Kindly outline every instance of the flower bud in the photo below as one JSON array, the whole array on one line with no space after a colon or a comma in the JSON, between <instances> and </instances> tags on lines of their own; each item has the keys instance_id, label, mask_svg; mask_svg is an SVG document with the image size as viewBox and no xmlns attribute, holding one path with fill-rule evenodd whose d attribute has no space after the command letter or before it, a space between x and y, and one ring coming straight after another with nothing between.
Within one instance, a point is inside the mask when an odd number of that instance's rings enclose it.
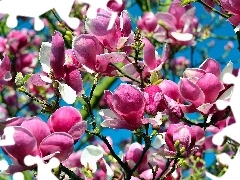
<instances>
[{"instance_id":1,"label":"flower bud","mask_svg":"<svg viewBox=\"0 0 240 180\"><path fill-rule=\"evenodd\" d=\"M52 132L65 132L71 135L72 135L73 139L76 140L80 138L83 134L85 132L86 126L86 122L84 121L82 121L82 117L78 110L70 106L64 106L55 111L49 119L47 123L49 127Z\"/></svg>"},{"instance_id":2,"label":"flower bud","mask_svg":"<svg viewBox=\"0 0 240 180\"><path fill-rule=\"evenodd\" d=\"M177 151L181 153L186 155L190 154L191 150L194 146L196 141L196 135L192 128L193 127L190 127L181 123L177 123L179 124L170 124L170 126L168 128L165 138L166 143L170 151Z\"/></svg>"}]
</instances>

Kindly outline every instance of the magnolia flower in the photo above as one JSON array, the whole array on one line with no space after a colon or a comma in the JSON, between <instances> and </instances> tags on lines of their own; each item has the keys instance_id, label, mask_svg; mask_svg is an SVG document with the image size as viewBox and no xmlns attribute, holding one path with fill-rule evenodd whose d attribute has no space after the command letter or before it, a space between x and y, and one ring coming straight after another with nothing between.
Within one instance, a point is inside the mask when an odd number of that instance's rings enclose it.
<instances>
[{"instance_id":1,"label":"magnolia flower","mask_svg":"<svg viewBox=\"0 0 240 180\"><path fill-rule=\"evenodd\" d=\"M191 46L195 45L195 37L197 33L198 24L198 20L196 16L195 15L195 7L189 6L181 7L177 1L171 4L169 8L168 12L159 12L155 15L157 19L159 25L157 27L154 32L153 37L154 38L160 42L168 42L172 44L185 45L191 45Z\"/></svg>"},{"instance_id":2,"label":"magnolia flower","mask_svg":"<svg viewBox=\"0 0 240 180\"><path fill-rule=\"evenodd\" d=\"M40 61L43 71L49 75L52 70L55 81L58 82L59 86L58 88L62 98L67 103L72 105L75 101L77 96L81 95L83 87L82 86L82 82L81 75L78 69L78 65L75 65L71 55L67 50L65 53L64 44L64 40L59 32L55 32L54 36L52 38L52 43L44 42L41 47L39 55ZM45 76L37 74L33 74L29 80L36 86L43 86L49 83L53 83L53 80L49 76Z\"/></svg>"},{"instance_id":3,"label":"magnolia flower","mask_svg":"<svg viewBox=\"0 0 240 180\"><path fill-rule=\"evenodd\" d=\"M104 46L110 52L115 52L121 49L125 50L127 42L132 34L131 33L132 28L131 21L131 20L127 12L128 11L122 11L120 17L118 15L116 22L114 22L113 26L110 30L106 28L110 22L111 18L111 14L108 11L100 10L97 15L96 18L92 19L87 19L86 24L86 28L87 32L91 35L94 35Z\"/></svg>"},{"instance_id":4,"label":"magnolia flower","mask_svg":"<svg viewBox=\"0 0 240 180\"><path fill-rule=\"evenodd\" d=\"M18 52L24 47L28 45L28 39L27 34L21 31L15 30L12 31L8 34L6 40L7 38L7 43L9 51L14 54L16 54Z\"/></svg>"},{"instance_id":5,"label":"magnolia flower","mask_svg":"<svg viewBox=\"0 0 240 180\"><path fill-rule=\"evenodd\" d=\"M87 34L83 34L78 37L75 37L74 41L73 39L73 51L76 58L83 66L88 72L92 73L96 72L105 75L113 76L112 72L116 69L110 65L110 63L116 63L121 62L125 59L126 55L126 54L122 52L118 52L104 53L104 49L102 44L100 42L95 36Z\"/></svg>"},{"instance_id":6,"label":"magnolia flower","mask_svg":"<svg viewBox=\"0 0 240 180\"><path fill-rule=\"evenodd\" d=\"M195 152L196 148L195 144L196 142L196 135L192 127L190 127L181 123L177 123L179 124L170 124L166 133L165 138L166 145L162 145L164 146L160 147L160 151L159 154L161 154L165 156L172 156L176 155L177 151L181 151L182 155L187 156L188 156Z\"/></svg>"},{"instance_id":7,"label":"magnolia flower","mask_svg":"<svg viewBox=\"0 0 240 180\"><path fill-rule=\"evenodd\" d=\"M4 56L2 60L0 60L0 92L2 88L2 83L3 85L6 81L10 81L12 78L10 70L11 72L11 65L10 60L6 53L4 53Z\"/></svg>"},{"instance_id":8,"label":"magnolia flower","mask_svg":"<svg viewBox=\"0 0 240 180\"><path fill-rule=\"evenodd\" d=\"M143 124L143 117L145 105L143 93L138 89L135 87L131 85L126 84L122 84L115 90L114 94L109 91L105 91L107 103L111 110L107 109L101 110L99 114L103 116L104 120L101 125L104 127L119 128L123 128L131 130L133 130L142 126Z\"/></svg>"},{"instance_id":9,"label":"magnolia flower","mask_svg":"<svg viewBox=\"0 0 240 180\"><path fill-rule=\"evenodd\" d=\"M157 51L155 51L155 47L152 44L148 39L144 38L143 41L144 45L143 50L143 59L145 63L150 70L151 71L157 71L161 69L163 64L165 63L169 56L170 50L170 48L168 44L165 44L163 48L162 57L159 57Z\"/></svg>"},{"instance_id":10,"label":"magnolia flower","mask_svg":"<svg viewBox=\"0 0 240 180\"><path fill-rule=\"evenodd\" d=\"M16 144L7 146L3 148L7 155L12 158L13 164L5 171L11 174L16 172L20 172L26 170L30 170L35 168L35 166L28 167L24 163L24 158L28 155L36 156L40 156L43 160L47 160L54 156L55 157L62 161L68 158L73 151L74 145L74 141L71 135L67 133L63 132L57 132L51 133L49 128L48 128L47 124L37 117L26 119L21 123L19 121L16 123L20 125L10 126L14 128L14 133L13 138Z\"/></svg>"},{"instance_id":11,"label":"magnolia flower","mask_svg":"<svg viewBox=\"0 0 240 180\"><path fill-rule=\"evenodd\" d=\"M139 28L139 29L149 32L151 32L155 30L157 26L157 18L153 12L147 12L145 13L144 13L143 17L138 20L137 24Z\"/></svg>"},{"instance_id":12,"label":"magnolia flower","mask_svg":"<svg viewBox=\"0 0 240 180\"><path fill-rule=\"evenodd\" d=\"M49 128L50 128L51 132L65 132L71 135L74 140L77 141L84 133L86 129L86 121L84 121L83 122L82 117L78 110L70 106L65 106L56 110L50 117L47 123Z\"/></svg>"},{"instance_id":13,"label":"magnolia flower","mask_svg":"<svg viewBox=\"0 0 240 180\"><path fill-rule=\"evenodd\" d=\"M82 152L80 161L83 166L91 170L92 173L95 173L97 169L97 163L101 161L102 161L102 163L100 167L102 168L106 175L106 180L110 180L112 176L113 178L114 173L111 168L106 162L103 158L104 152L104 150L100 147L92 145L90 145L86 147L85 148Z\"/></svg>"},{"instance_id":14,"label":"magnolia flower","mask_svg":"<svg viewBox=\"0 0 240 180\"><path fill-rule=\"evenodd\" d=\"M221 5L224 10L229 12L233 15L229 18L228 19L232 25L237 26L240 24L240 4L239 0L220 0Z\"/></svg>"},{"instance_id":15,"label":"magnolia flower","mask_svg":"<svg viewBox=\"0 0 240 180\"><path fill-rule=\"evenodd\" d=\"M207 59L201 64L199 68L187 68L184 72L183 77L179 82L179 90L182 97L186 100L192 104L188 106L183 106L183 110L187 112L193 112L195 108L202 113L207 114L208 114L210 110L213 106L221 91L225 89L225 88L222 82L222 77L226 72L231 71L230 64L221 72L221 68L219 64L216 60L210 58L208 59Z\"/></svg>"}]
</instances>

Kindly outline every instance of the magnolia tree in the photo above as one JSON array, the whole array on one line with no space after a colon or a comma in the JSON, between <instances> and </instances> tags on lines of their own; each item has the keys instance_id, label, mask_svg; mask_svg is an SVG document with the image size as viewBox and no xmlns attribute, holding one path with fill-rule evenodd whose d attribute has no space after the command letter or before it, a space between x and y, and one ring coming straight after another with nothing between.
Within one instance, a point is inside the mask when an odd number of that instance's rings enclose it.
<instances>
[{"instance_id":1,"label":"magnolia tree","mask_svg":"<svg viewBox=\"0 0 240 180\"><path fill-rule=\"evenodd\" d=\"M6 24L8 16L1 14L0 61L0 124L2 156L1 165L1 179L10 179L11 174L16 179L42 179L81 180L85 179L102 180L112 179L119 180L159 180L200 179L237 178L239 173L236 168L240 163L238 156L239 134L238 112L236 103L240 103L237 81L238 69L234 69L234 64L237 60L236 56L230 61L228 56L240 40L240 4L238 0L168 0L122 1L109 0L100 2L76 1L69 16L79 19L78 29L73 29L59 17L57 11L53 9L43 14L41 18L46 28L38 32L33 30L33 19L19 18L22 24L27 23L27 29L20 24L16 29L9 29ZM227 23L232 25L230 36L214 33L215 29L223 29ZM129 138L123 139L117 145L113 139L125 132L129 134ZM217 158L209 165L206 155L210 152ZM217 45L217 49L214 48L219 39L225 41L225 46ZM206 22L200 15L204 12L210 21ZM141 15L136 18L135 11L139 11ZM214 52L212 58L209 53L212 48Z\"/></svg>"}]
</instances>

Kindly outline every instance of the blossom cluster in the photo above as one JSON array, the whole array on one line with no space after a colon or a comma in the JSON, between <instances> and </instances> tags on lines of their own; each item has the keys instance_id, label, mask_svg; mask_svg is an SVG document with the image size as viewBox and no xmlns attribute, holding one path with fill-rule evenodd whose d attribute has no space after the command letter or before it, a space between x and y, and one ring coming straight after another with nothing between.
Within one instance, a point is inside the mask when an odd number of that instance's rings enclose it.
<instances>
[{"instance_id":1,"label":"blossom cluster","mask_svg":"<svg viewBox=\"0 0 240 180\"><path fill-rule=\"evenodd\" d=\"M180 1L166 2L168 8L165 12L159 8L155 12L151 11L151 3L159 4L155 1L137 2L145 13L136 21L137 28L133 30L133 24L130 14L126 9L127 2L123 1L109 0L106 5L97 8L96 16L92 17L89 12L93 10L93 4L82 3L75 3L73 8L81 22L79 27L73 30L61 21L59 26L49 17L45 17L45 24L51 24L53 28L48 31L52 33L50 38L44 39L31 30L12 30L6 35L0 38L0 88L1 93L0 104L0 131L1 139L5 139L9 136L4 130L8 127L12 127L14 131L13 136L14 144L5 145L1 147L5 155L10 157L12 163L6 169L1 171L1 175L11 175L17 172L31 171L37 172L37 165L28 165L25 158L29 156L39 157L44 164L49 163L52 158L56 158L62 163L52 172L58 179L86 179L90 180L123 179L131 180L182 179L192 173L194 178L204 179L206 167L204 160L205 153L209 151L234 155L237 143L228 139L220 146L215 145L212 140L216 134L237 121L230 107L219 109L216 102L220 100L230 102L234 85L225 83L224 78L227 73L238 77L238 69L234 69L233 62L224 63L224 69L217 59L203 56L198 65L194 64L193 60L183 55L178 57L178 53L188 49L194 50L198 43L207 39L204 35L209 27L202 27L196 13L196 7L191 4L182 7ZM239 3L235 0L206 1L204 2L208 13L217 5L223 8L221 14L225 13L229 20L235 27L239 26ZM115 132L120 129L131 133L132 138L120 142L121 151L116 153L113 137L102 135L107 128ZM213 173L217 175L223 173L218 168L226 169L226 165L219 161ZM224 47L226 55L235 47L230 40ZM108 89L113 81L106 87L109 79L113 79L118 83L112 91ZM33 173L35 179L42 177ZM181 77L178 82L174 77ZM195 114L193 119L190 114Z\"/></svg>"}]
</instances>

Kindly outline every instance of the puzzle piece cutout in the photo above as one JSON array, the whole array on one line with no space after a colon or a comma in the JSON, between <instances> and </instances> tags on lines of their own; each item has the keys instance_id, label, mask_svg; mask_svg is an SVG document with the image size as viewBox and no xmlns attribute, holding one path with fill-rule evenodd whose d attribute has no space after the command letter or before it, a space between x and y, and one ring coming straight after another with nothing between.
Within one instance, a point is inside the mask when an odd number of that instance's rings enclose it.
<instances>
[{"instance_id":1,"label":"puzzle piece cutout","mask_svg":"<svg viewBox=\"0 0 240 180\"><path fill-rule=\"evenodd\" d=\"M14 134L14 128L10 126L9 127L5 127L4 130L4 138L1 138L0 142L0 146L5 146L14 145L15 143L13 136Z\"/></svg>"},{"instance_id":2,"label":"puzzle piece cutout","mask_svg":"<svg viewBox=\"0 0 240 180\"><path fill-rule=\"evenodd\" d=\"M89 8L87 11L87 14L86 14L89 19L93 19L96 18L98 9L102 9L107 11L111 13L111 18L109 23L107 31L108 30L110 30L113 26L115 22L118 15L118 13L113 11L108 11L110 10L107 6L107 2L108 4L109 0L103 0L96 2L96 0L78 0L79 3L84 3L89 4L90 7ZM116 2L120 5L124 4L123 3L123 1L121 0L116 0Z\"/></svg>"},{"instance_id":3,"label":"puzzle piece cutout","mask_svg":"<svg viewBox=\"0 0 240 180\"><path fill-rule=\"evenodd\" d=\"M25 165L30 166L37 164L37 179L40 180L58 180L58 178L52 173L52 169L58 167L60 165L60 161L56 158L55 157L51 158L47 164L43 162L43 160L38 156L33 156L29 155L25 157L24 161Z\"/></svg>"},{"instance_id":4,"label":"puzzle piece cutout","mask_svg":"<svg viewBox=\"0 0 240 180\"><path fill-rule=\"evenodd\" d=\"M240 72L237 77L229 73L226 73L223 77L223 82L227 84L231 84L235 85L229 90L233 91L231 93L227 92L224 93L229 94L231 94L230 100L228 101L221 100L217 100L216 104L219 110L223 110L224 109L228 106L230 106L236 121L235 123L228 126L223 129L219 132L213 136L212 142L220 147L224 141L225 137L227 137L235 141L240 144L240 138L239 134L240 126L240 115L239 111L240 97L240 93L239 95L240 89ZM228 169L224 175L220 177L217 177L207 172L206 171L206 176L211 179L214 180L225 180L232 179L233 176L239 179L240 175L239 167L240 161L240 148L239 148L234 158L230 160L230 156L229 156L227 161L226 162L228 166Z\"/></svg>"},{"instance_id":5,"label":"puzzle piece cutout","mask_svg":"<svg viewBox=\"0 0 240 180\"><path fill-rule=\"evenodd\" d=\"M34 28L37 32L38 31L44 28L44 24L42 20L38 17L41 15L50 10L54 8L62 19L73 29L77 29L81 21L76 18L70 18L69 15L75 0L0 0L0 13L9 14L9 16L7 20L7 26L11 28L15 28L18 24L17 20L17 16L21 16L30 17L34 18L35 22L34 23Z\"/></svg>"},{"instance_id":6,"label":"puzzle piece cutout","mask_svg":"<svg viewBox=\"0 0 240 180\"><path fill-rule=\"evenodd\" d=\"M3 138L1 138L0 142L0 146L5 146L14 145L15 143L13 136L14 134L14 128L10 126L9 127L5 127L4 129L4 133ZM6 160L2 159L0 162L0 170L3 171L7 170L9 166ZM20 172L18 172L13 174L13 180L24 180L24 175Z\"/></svg>"},{"instance_id":7,"label":"puzzle piece cutout","mask_svg":"<svg viewBox=\"0 0 240 180\"><path fill-rule=\"evenodd\" d=\"M2 159L0 162L0 171L4 171L8 169L9 166L6 160ZM14 173L12 178L14 179L12 180L24 180L24 177L23 173L19 172L15 172L17 173Z\"/></svg>"}]
</instances>

